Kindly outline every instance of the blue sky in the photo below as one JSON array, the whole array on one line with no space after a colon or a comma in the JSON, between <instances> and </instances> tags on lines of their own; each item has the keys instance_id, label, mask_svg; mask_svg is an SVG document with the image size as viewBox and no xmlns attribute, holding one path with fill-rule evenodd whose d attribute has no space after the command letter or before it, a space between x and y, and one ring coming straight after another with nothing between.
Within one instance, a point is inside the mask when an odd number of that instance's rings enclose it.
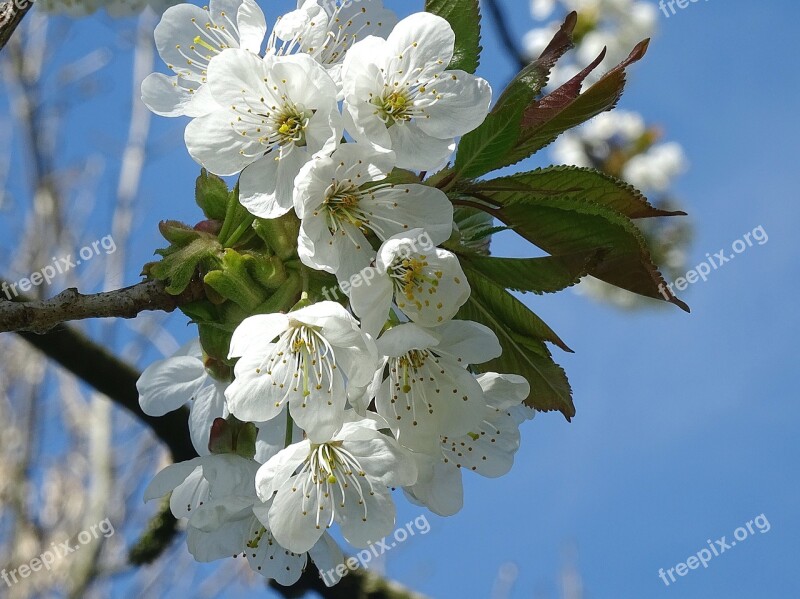
<instances>
[{"instance_id":1,"label":"blue sky","mask_svg":"<svg viewBox=\"0 0 800 599\"><path fill-rule=\"evenodd\" d=\"M797 248L790 228L799 224L796 145L800 130L795 113L800 85L790 64L800 7L790 0L755 1L700 1L659 22L660 30L645 60L634 68L621 108L639 111L685 146L692 170L681 178L675 190L688 207L697 232L689 263L694 266L761 225L769 237L681 295L693 307L691 316L672 308L627 313L570 293L524 299L577 353L556 356L572 378L578 415L570 425L556 414L541 415L523 428L523 445L511 474L497 481L466 475L466 506L460 514L447 520L430 515L431 533L408 541L388 554L388 573L408 586L437 598L490 597L499 571L513 564L518 574L510 598L556 598L565 548L573 547L587 597L609 599L652 597L785 597L800 594L794 564L800 532L797 425L800 414L794 377L799 360L795 339L800 330L794 295L798 290ZM161 243L155 225L162 218L199 219L190 196L197 170L181 143L182 123L156 118L152 136L159 151L147 166L139 201L141 219L130 265L143 264ZM120 47L105 71L103 104L92 102L74 109L63 156L80 156L89 148L117 147L125 137L130 83L130 52ZM667 587L657 575L707 546L706 539L731 538L735 529L763 513L772 527L751 537ZM74 24L53 58L62 63L112 39L111 20L97 19ZM487 21L482 73L498 90L514 73ZM533 25L525 0L503 2L518 39ZM519 255L528 250L505 238L495 245L496 254ZM91 231L108 231L108 214L100 207L92 216ZM403 503L397 520L400 525L421 514L420 509ZM423 2L387 2L402 15L421 8ZM179 315L171 320L173 332L182 340L190 334ZM111 163L100 189L111 193L115 166ZM290 5L284 0L270 3L270 17ZM125 282L137 282L138 267L131 266Z\"/></svg>"}]
</instances>

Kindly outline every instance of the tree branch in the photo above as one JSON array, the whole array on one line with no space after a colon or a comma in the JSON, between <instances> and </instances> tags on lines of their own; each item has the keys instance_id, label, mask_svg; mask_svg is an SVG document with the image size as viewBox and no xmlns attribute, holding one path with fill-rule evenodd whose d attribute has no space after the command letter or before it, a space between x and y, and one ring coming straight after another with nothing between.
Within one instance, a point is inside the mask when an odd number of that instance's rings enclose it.
<instances>
[{"instance_id":1,"label":"tree branch","mask_svg":"<svg viewBox=\"0 0 800 599\"><path fill-rule=\"evenodd\" d=\"M119 290L89 295L80 294L75 288L65 290L49 300L37 301L0 301L0 332L21 331L40 333L45 333L64 322L84 319L113 317L120 318L133 318L143 311L158 311L171 312L181 306L198 300L204 297L203 286L199 283L192 284L181 295L173 296L166 292L163 283L156 281L150 281ZM2 280L2 292L0 300L10 296L8 283Z\"/></svg>"},{"instance_id":2,"label":"tree branch","mask_svg":"<svg viewBox=\"0 0 800 599\"><path fill-rule=\"evenodd\" d=\"M18 26L22 21L24 17L33 5L33 0L0 0L0 51L5 46Z\"/></svg>"},{"instance_id":3,"label":"tree branch","mask_svg":"<svg viewBox=\"0 0 800 599\"><path fill-rule=\"evenodd\" d=\"M510 26L499 4L498 0L484 0L488 11L491 15L501 42L510 56L517 64L520 69L524 68L528 65L530 61L518 46L516 41L511 32Z\"/></svg>"},{"instance_id":4,"label":"tree branch","mask_svg":"<svg viewBox=\"0 0 800 599\"><path fill-rule=\"evenodd\" d=\"M424 596L406 588L398 583L384 578L367 570L357 570L349 572L336 586L328 588L322 581L317 570L313 565L309 565L302 575L299 581L290 587L283 587L274 582L270 583L271 588L286 599L299 599L309 592L314 592L325 599L428 599Z\"/></svg>"},{"instance_id":5,"label":"tree branch","mask_svg":"<svg viewBox=\"0 0 800 599\"><path fill-rule=\"evenodd\" d=\"M145 415L140 410L136 385L140 373L134 368L114 356L80 332L69 327L63 327L58 330L42 335L26 332L18 333L23 339L97 391L109 397L113 402L127 410L151 429L154 433L168 448L174 461L182 461L194 458L196 454L188 434L188 410L183 409L158 418Z\"/></svg>"}]
</instances>

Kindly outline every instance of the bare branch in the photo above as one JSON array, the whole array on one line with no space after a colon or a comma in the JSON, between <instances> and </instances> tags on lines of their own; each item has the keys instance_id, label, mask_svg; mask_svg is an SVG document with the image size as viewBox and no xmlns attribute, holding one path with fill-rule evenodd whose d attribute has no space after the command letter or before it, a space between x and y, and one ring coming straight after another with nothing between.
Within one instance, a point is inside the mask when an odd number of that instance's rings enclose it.
<instances>
[{"instance_id":1,"label":"bare branch","mask_svg":"<svg viewBox=\"0 0 800 599\"><path fill-rule=\"evenodd\" d=\"M326 587L314 566L309 566L302 575L299 581L290 587L283 587L273 582L269 586L285 599L293 599L305 596L309 592L314 592L326 599L426 599L426 597L407 588L396 582L384 578L367 570L357 570L349 572L335 587Z\"/></svg>"},{"instance_id":2,"label":"bare branch","mask_svg":"<svg viewBox=\"0 0 800 599\"><path fill-rule=\"evenodd\" d=\"M22 21L27 12L33 7L33 0L0 0L0 51L5 46L18 26Z\"/></svg>"},{"instance_id":3,"label":"bare branch","mask_svg":"<svg viewBox=\"0 0 800 599\"><path fill-rule=\"evenodd\" d=\"M515 39L511 32L509 23L498 1L499 0L485 0L486 8L491 15L496 27L501 42L505 48L509 57L516 62L519 68L525 68L530 62L529 58L524 55L523 51L519 48Z\"/></svg>"},{"instance_id":4,"label":"bare branch","mask_svg":"<svg viewBox=\"0 0 800 599\"><path fill-rule=\"evenodd\" d=\"M156 281L151 281L114 291L88 295L83 295L73 288L65 290L49 300L29 302L7 301L0 294L0 332L24 331L44 334L63 322L96 318L133 318L143 311L158 311L171 312L179 307L200 299L204 296L202 284L198 283L192 284L181 294L177 296L170 295L165 289L163 283ZM8 297L9 283L2 282L3 293Z\"/></svg>"}]
</instances>

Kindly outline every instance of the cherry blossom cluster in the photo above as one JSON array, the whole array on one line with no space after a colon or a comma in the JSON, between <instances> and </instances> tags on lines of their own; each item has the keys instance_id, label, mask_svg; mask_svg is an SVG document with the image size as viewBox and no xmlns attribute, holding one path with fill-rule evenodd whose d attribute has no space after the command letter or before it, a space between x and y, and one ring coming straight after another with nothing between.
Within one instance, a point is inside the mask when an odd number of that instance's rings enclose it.
<instances>
[{"instance_id":1,"label":"cherry blossom cluster","mask_svg":"<svg viewBox=\"0 0 800 599\"><path fill-rule=\"evenodd\" d=\"M190 117L184 138L190 155L208 171L221 176L238 175L239 202L258 219L297 218L297 256L306 268L334 275L340 283L361 277L365 285L346 285L346 302L318 301L308 294L289 312L249 315L233 333L228 358L235 362L232 380L218 380L206 369L199 341L146 369L138 383L142 410L155 417L189 405L191 438L200 457L165 468L145 491L148 499L168 495L173 513L187 522L189 551L201 562L244 554L254 570L285 585L295 582L310 558L323 572L343 562L341 550L327 531L336 524L347 543L361 549L391 533L395 525L394 490L401 489L410 500L446 517L459 511L463 503L462 470L494 478L509 472L520 441L519 425L535 413L524 404L531 388L521 376L491 373L476 375L474 367L498 357L502 350L495 333L479 323L455 319L471 289L456 254L440 247L454 235L454 207L445 193L423 181L450 161L457 138L478 127L488 114L492 89L484 79L450 68L456 36L446 19L420 12L400 21L377 0L343 3L304 1L269 28L254 0L212 0L206 9L185 3L168 9L155 32L157 47L172 74L151 74L142 85L143 100L157 115ZM254 447L236 442L231 421L256 430ZM414 177L392 177L401 171Z\"/></svg>"}]
</instances>

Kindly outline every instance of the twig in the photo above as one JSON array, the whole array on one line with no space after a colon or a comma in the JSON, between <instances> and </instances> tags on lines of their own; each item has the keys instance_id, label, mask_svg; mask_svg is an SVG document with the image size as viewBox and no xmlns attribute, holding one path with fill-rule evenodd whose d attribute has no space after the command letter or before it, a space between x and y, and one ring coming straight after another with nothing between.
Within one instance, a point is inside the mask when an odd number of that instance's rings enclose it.
<instances>
[{"instance_id":1,"label":"twig","mask_svg":"<svg viewBox=\"0 0 800 599\"><path fill-rule=\"evenodd\" d=\"M136 384L140 374L137 370L114 356L102 347L75 329L65 326L56 331L41 335L28 332L18 333L23 339L77 377L127 410L152 430L157 437L168 447L174 461L184 461L197 457L188 433L188 411L184 409L169 413L159 418L147 416L142 413L139 406Z\"/></svg>"},{"instance_id":2,"label":"twig","mask_svg":"<svg viewBox=\"0 0 800 599\"><path fill-rule=\"evenodd\" d=\"M181 295L173 296L166 292L163 283L156 281L151 281L114 291L88 295L83 295L73 288L65 290L49 300L29 302L7 301L0 293L0 332L21 331L46 333L63 322L93 318L133 318L143 311L158 311L171 312L179 307L200 299L204 296L202 284L192 284ZM0 282L3 292L8 297L9 285L5 282Z\"/></svg>"},{"instance_id":3,"label":"twig","mask_svg":"<svg viewBox=\"0 0 800 599\"><path fill-rule=\"evenodd\" d=\"M499 4L498 0L485 0L486 7L494 22L501 42L508 54L517 64L520 69L526 67L530 61L518 47L507 20Z\"/></svg>"},{"instance_id":4,"label":"twig","mask_svg":"<svg viewBox=\"0 0 800 599\"><path fill-rule=\"evenodd\" d=\"M285 599L303 598L309 591L313 591L325 599L426 599L426 597L407 588L396 582L384 578L367 570L358 570L349 572L336 586L330 588L325 585L313 565L309 565L298 582L290 587L283 587L273 582L269 586Z\"/></svg>"},{"instance_id":5,"label":"twig","mask_svg":"<svg viewBox=\"0 0 800 599\"><path fill-rule=\"evenodd\" d=\"M5 46L24 17L33 5L33 0L0 0L0 51Z\"/></svg>"}]
</instances>

